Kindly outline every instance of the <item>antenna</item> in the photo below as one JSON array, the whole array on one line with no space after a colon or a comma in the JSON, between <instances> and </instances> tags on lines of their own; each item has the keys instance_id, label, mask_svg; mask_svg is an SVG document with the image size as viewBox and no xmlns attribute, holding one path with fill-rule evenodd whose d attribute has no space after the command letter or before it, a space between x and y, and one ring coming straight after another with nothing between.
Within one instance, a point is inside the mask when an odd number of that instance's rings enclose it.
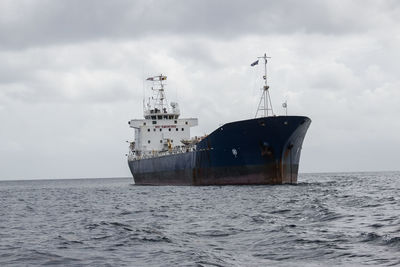
<instances>
[{"instance_id":1,"label":"antenna","mask_svg":"<svg viewBox=\"0 0 400 267\"><path fill-rule=\"evenodd\" d=\"M260 59L264 59L264 74L263 78L265 82L263 87L262 90L262 94L258 106L255 117L257 117L259 113L261 117L268 117L270 112L272 117L272 115L274 115L273 111L272 104L269 92L269 87L267 83L267 59L272 57L267 57L266 53L261 57L257 57L258 59L257 61L251 64L251 66L253 66L257 65Z\"/></svg>"},{"instance_id":2,"label":"antenna","mask_svg":"<svg viewBox=\"0 0 400 267\"><path fill-rule=\"evenodd\" d=\"M167 77L161 74L160 75L147 78L146 81L151 81L153 86L152 85L151 89L153 92L151 99L149 97L148 106L148 111L151 113L167 113L168 106L164 88Z\"/></svg>"},{"instance_id":3,"label":"antenna","mask_svg":"<svg viewBox=\"0 0 400 267\"><path fill-rule=\"evenodd\" d=\"M143 113L146 110L145 105L145 97L146 99L145 92L145 81L144 68L142 63L142 89L143 105Z\"/></svg>"},{"instance_id":4,"label":"antenna","mask_svg":"<svg viewBox=\"0 0 400 267\"><path fill-rule=\"evenodd\" d=\"M282 103L282 107L284 108L286 112L286 117L288 114L288 110L287 101L286 99L284 103Z\"/></svg>"}]
</instances>

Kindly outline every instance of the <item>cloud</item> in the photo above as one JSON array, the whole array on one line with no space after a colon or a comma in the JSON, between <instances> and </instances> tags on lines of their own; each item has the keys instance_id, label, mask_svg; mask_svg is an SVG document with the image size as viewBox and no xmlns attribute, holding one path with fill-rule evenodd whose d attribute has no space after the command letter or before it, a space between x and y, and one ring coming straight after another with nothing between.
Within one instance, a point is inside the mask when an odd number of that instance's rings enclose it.
<instances>
[{"instance_id":1,"label":"cloud","mask_svg":"<svg viewBox=\"0 0 400 267\"><path fill-rule=\"evenodd\" d=\"M280 1L225 1L133 1L119 0L111 2L107 1L80 1L76 0L62 1L41 0L37 1L9 1L1 1L0 8L0 46L4 49L18 49L30 47L115 39L135 39L153 36L185 35L189 38L200 35L218 39L237 38L248 35L267 34L288 34L297 33L338 35L369 31L380 25L390 23L398 17L399 8L395 1L376 2L372 1L292 1L288 0Z\"/></svg>"},{"instance_id":2,"label":"cloud","mask_svg":"<svg viewBox=\"0 0 400 267\"><path fill-rule=\"evenodd\" d=\"M147 75L167 74L167 100L178 101L184 117L199 117L199 126L193 129L193 135L208 134L222 123L254 117L260 93L262 70L248 65L265 51L272 57L268 64L268 80L275 112L282 115L281 102L288 100L289 114L308 115L313 121L304 143L301 171L336 171L397 169L396 152L400 147L397 134L400 130L398 115L399 84L398 80L400 36L398 32L399 4L395 1L278 1L182 1L1 1L0 7L0 119L2 126L0 133L0 178L28 178L129 176L124 155L127 149L125 141L134 137L126 122L130 119L142 117L142 97L149 94L148 87L143 82Z\"/></svg>"}]
</instances>

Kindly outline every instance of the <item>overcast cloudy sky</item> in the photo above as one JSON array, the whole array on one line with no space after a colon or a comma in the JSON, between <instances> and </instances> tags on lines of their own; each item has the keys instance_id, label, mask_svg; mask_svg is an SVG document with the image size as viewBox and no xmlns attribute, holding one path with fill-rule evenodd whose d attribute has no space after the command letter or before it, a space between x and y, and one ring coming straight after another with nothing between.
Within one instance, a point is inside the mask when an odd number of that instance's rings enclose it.
<instances>
[{"instance_id":1,"label":"overcast cloudy sky","mask_svg":"<svg viewBox=\"0 0 400 267\"><path fill-rule=\"evenodd\" d=\"M215 1L135 1L35 0L29 1L1 0L0 6L0 179L78 178L85 177L109 177L130 176L126 160L127 145L124 141L133 139L133 130L128 128L128 120L142 117L143 78L162 73L168 76L168 100L179 101L183 117L199 117L199 126L193 129L194 136L207 133L226 122L254 117L260 93L260 68L253 68L248 65L265 52L272 57L268 64L272 99L275 113L284 114L281 104L287 99L289 114L309 116L313 121L303 145L300 172L322 172L399 170L400 132L400 1Z\"/></svg>"}]
</instances>

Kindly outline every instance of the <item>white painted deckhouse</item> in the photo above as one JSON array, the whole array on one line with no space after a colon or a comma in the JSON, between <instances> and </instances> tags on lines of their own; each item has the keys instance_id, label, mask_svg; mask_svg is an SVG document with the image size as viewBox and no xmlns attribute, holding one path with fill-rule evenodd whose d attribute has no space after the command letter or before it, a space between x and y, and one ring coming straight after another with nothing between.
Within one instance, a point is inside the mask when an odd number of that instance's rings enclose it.
<instances>
[{"instance_id":1,"label":"white painted deckhouse","mask_svg":"<svg viewBox=\"0 0 400 267\"><path fill-rule=\"evenodd\" d=\"M164 82L168 77L160 75L147 78L147 81L152 83L151 89L153 93L152 97L148 99L146 104L143 100L144 108L144 119L133 119L128 122L131 127L135 129L135 138L133 143L131 141L129 159L139 159L145 157L153 157L173 153L181 153L193 148L190 144L194 144L197 138L190 140L190 128L198 125L198 118L180 118L180 112L178 103L172 102L168 105L164 89L165 85Z\"/></svg>"}]
</instances>

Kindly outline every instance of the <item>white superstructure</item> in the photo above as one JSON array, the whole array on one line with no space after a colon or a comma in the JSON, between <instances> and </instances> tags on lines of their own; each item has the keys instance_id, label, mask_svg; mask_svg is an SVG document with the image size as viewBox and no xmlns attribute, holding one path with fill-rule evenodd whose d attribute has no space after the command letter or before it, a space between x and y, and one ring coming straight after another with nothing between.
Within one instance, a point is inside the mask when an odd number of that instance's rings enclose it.
<instances>
[{"instance_id":1,"label":"white superstructure","mask_svg":"<svg viewBox=\"0 0 400 267\"><path fill-rule=\"evenodd\" d=\"M180 114L178 103L172 102L168 105L164 89L164 82L168 77L160 75L146 79L154 84L151 88L153 92L153 96L149 98L147 102L144 106L144 119L134 119L128 122L130 126L135 129L135 141L130 144L130 158L136 158L156 156L175 151L184 151L192 148L183 145L190 140L190 128L198 125L198 118L179 118Z\"/></svg>"}]
</instances>

